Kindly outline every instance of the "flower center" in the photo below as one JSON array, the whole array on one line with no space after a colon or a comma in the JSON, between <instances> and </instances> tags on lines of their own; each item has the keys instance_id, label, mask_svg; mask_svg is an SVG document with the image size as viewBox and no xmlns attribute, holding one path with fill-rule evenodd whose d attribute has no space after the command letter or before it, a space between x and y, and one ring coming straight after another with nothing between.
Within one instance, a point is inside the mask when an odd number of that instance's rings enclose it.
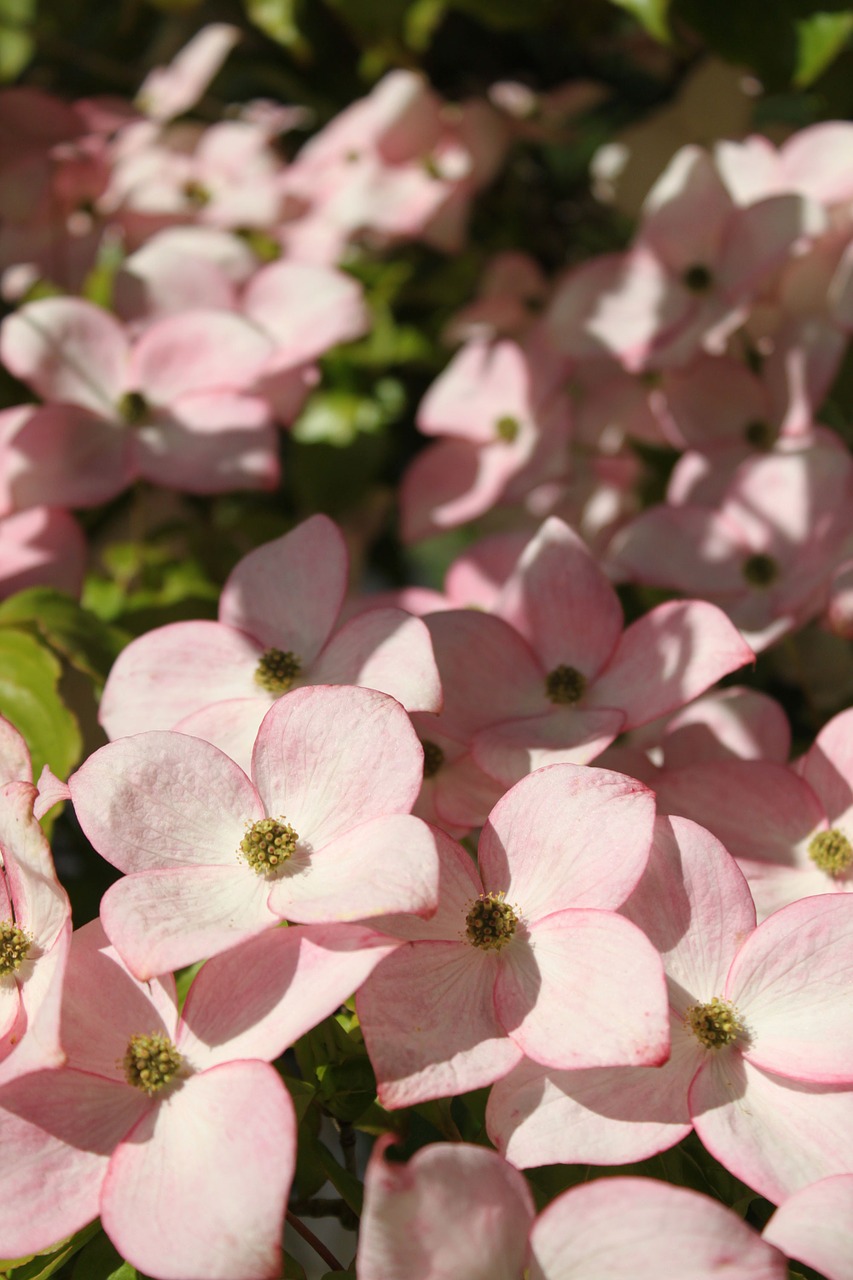
<instances>
[{"instance_id":1,"label":"flower center","mask_svg":"<svg viewBox=\"0 0 853 1280\"><path fill-rule=\"evenodd\" d=\"M473 902L466 916L466 932L468 940L475 946L487 950L499 950L514 936L518 923L518 917L514 909L503 900L503 893L491 893L482 895Z\"/></svg>"},{"instance_id":2,"label":"flower center","mask_svg":"<svg viewBox=\"0 0 853 1280\"><path fill-rule=\"evenodd\" d=\"M256 822L249 827L240 844L240 849L250 867L259 875L265 875L275 871L292 856L299 838L294 829L283 819L266 818Z\"/></svg>"},{"instance_id":3,"label":"flower center","mask_svg":"<svg viewBox=\"0 0 853 1280\"><path fill-rule=\"evenodd\" d=\"M445 758L443 750L435 743L425 739L422 743L424 754L423 777L427 779L434 777L443 765Z\"/></svg>"},{"instance_id":4,"label":"flower center","mask_svg":"<svg viewBox=\"0 0 853 1280\"><path fill-rule=\"evenodd\" d=\"M733 1043L744 1029L737 1010L728 1002L715 997L708 1003L695 1005L686 1011L685 1018L686 1024L703 1046L712 1049L717 1049Z\"/></svg>"},{"instance_id":5,"label":"flower center","mask_svg":"<svg viewBox=\"0 0 853 1280\"><path fill-rule=\"evenodd\" d=\"M288 691L301 672L301 660L290 651L282 651L276 648L271 648L266 650L259 660L254 676L255 682L268 692L279 695Z\"/></svg>"},{"instance_id":6,"label":"flower center","mask_svg":"<svg viewBox=\"0 0 853 1280\"><path fill-rule=\"evenodd\" d=\"M521 429L521 425L516 417L509 415L504 415L496 420L494 426L494 430L498 438L505 442L510 443L516 440Z\"/></svg>"},{"instance_id":7,"label":"flower center","mask_svg":"<svg viewBox=\"0 0 853 1280\"><path fill-rule=\"evenodd\" d=\"M836 827L815 835L809 843L808 854L817 867L834 877L844 874L850 867L853 862L853 847L847 837Z\"/></svg>"},{"instance_id":8,"label":"flower center","mask_svg":"<svg viewBox=\"0 0 853 1280\"><path fill-rule=\"evenodd\" d=\"M172 1081L182 1065L182 1057L171 1040L161 1033L153 1032L149 1035L134 1034L130 1040L122 1063L126 1079L129 1084L146 1092L150 1096Z\"/></svg>"},{"instance_id":9,"label":"flower center","mask_svg":"<svg viewBox=\"0 0 853 1280\"><path fill-rule=\"evenodd\" d=\"M33 940L18 926L10 920L0 922L0 977L7 976L17 971L26 958Z\"/></svg>"},{"instance_id":10,"label":"flower center","mask_svg":"<svg viewBox=\"0 0 853 1280\"><path fill-rule=\"evenodd\" d=\"M757 553L750 556L742 563L742 575L749 584L761 588L768 587L778 578L779 570L777 563L772 557L761 553Z\"/></svg>"},{"instance_id":11,"label":"flower center","mask_svg":"<svg viewBox=\"0 0 853 1280\"><path fill-rule=\"evenodd\" d=\"M772 446L776 437L776 433L771 423L764 420L755 419L746 425L743 432L745 440L754 447L763 450L769 450Z\"/></svg>"},{"instance_id":12,"label":"flower center","mask_svg":"<svg viewBox=\"0 0 853 1280\"><path fill-rule=\"evenodd\" d=\"M135 391L131 391L122 396L118 406L118 411L125 422L130 426L141 426L148 416L148 405L143 395Z\"/></svg>"},{"instance_id":13,"label":"flower center","mask_svg":"<svg viewBox=\"0 0 853 1280\"><path fill-rule=\"evenodd\" d=\"M682 273L682 282L688 290L697 294L706 292L710 289L713 282L713 276L710 270L704 264L693 264Z\"/></svg>"},{"instance_id":14,"label":"flower center","mask_svg":"<svg viewBox=\"0 0 853 1280\"><path fill-rule=\"evenodd\" d=\"M566 665L560 665L546 676L545 685L546 695L552 703L568 705L578 702L584 693L587 682L583 674L576 669Z\"/></svg>"}]
</instances>

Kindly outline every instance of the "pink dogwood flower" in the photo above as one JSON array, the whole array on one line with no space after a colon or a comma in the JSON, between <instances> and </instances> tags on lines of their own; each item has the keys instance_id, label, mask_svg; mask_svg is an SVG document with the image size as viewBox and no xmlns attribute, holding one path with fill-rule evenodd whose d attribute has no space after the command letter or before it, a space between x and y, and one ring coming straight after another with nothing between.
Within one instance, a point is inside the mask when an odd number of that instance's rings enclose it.
<instances>
[{"instance_id":1,"label":"pink dogwood flower","mask_svg":"<svg viewBox=\"0 0 853 1280\"><path fill-rule=\"evenodd\" d=\"M373 924L409 942L379 967L358 994L357 1007L383 1106L397 1107L468 1091L501 1078L525 1055L561 1067L664 1062L670 1050L660 958L639 929L615 913L639 879L647 859L653 819L653 796L641 783L611 772L564 765L538 771L518 784L494 807L479 839L479 873L463 849L445 836L437 842L440 861L439 908L426 923L397 915Z\"/></svg>"},{"instance_id":2,"label":"pink dogwood flower","mask_svg":"<svg viewBox=\"0 0 853 1280\"><path fill-rule=\"evenodd\" d=\"M562 470L562 459L570 428L569 402L559 387L555 369L544 366L537 353L508 340L491 343L471 340L455 357L426 394L418 413L418 427L425 434L442 438L415 458L404 478L401 493L403 536L409 542L477 517L497 503L517 501L539 483Z\"/></svg>"},{"instance_id":3,"label":"pink dogwood flower","mask_svg":"<svg viewBox=\"0 0 853 1280\"><path fill-rule=\"evenodd\" d=\"M164 318L131 345L120 322L96 305L76 298L47 298L26 305L5 320L0 333L0 354L9 369L46 400L5 443L7 483L17 505L40 503L74 506L94 505L109 500L138 477L197 494L275 485L278 475L275 436L266 402L250 392L251 382L269 357L271 342L243 318L226 312L198 310Z\"/></svg>"},{"instance_id":4,"label":"pink dogwood flower","mask_svg":"<svg viewBox=\"0 0 853 1280\"><path fill-rule=\"evenodd\" d=\"M506 786L546 763L591 761L622 731L642 725L685 704L719 678L751 659L753 653L719 610L697 601L661 604L623 631L622 610L613 587L578 537L560 520L551 516L528 545L492 607L495 617L467 611L437 613L427 618L447 696L446 731L470 743L474 761ZM488 683L483 680L484 655L488 652Z\"/></svg>"},{"instance_id":5,"label":"pink dogwood flower","mask_svg":"<svg viewBox=\"0 0 853 1280\"><path fill-rule=\"evenodd\" d=\"M172 977L142 983L133 978L95 920L74 934L62 1003L62 1038L68 1061L60 1070L36 1071L0 1089L0 1132L5 1152L13 1154L0 1178L6 1211L0 1231L0 1250L11 1258L43 1251L99 1216L110 1239L130 1263L158 1280L274 1278L280 1274L282 1224L296 1156L296 1122L287 1089L269 1062L339 1004L387 950L388 941L359 926L274 930L230 956L210 960L193 982L180 1017Z\"/></svg>"},{"instance_id":6,"label":"pink dogwood flower","mask_svg":"<svg viewBox=\"0 0 853 1280\"><path fill-rule=\"evenodd\" d=\"M705 461L688 490L681 476L675 499L679 505L658 505L641 514L619 533L611 546L610 561L617 576L701 595L723 607L757 651L826 608L830 578L850 534L853 472L848 452L830 432L823 432L811 443L792 442L771 454L741 461L730 476Z\"/></svg>"},{"instance_id":7,"label":"pink dogwood flower","mask_svg":"<svg viewBox=\"0 0 853 1280\"><path fill-rule=\"evenodd\" d=\"M360 688L322 686L296 690L270 708L262 723L252 757L252 778L211 743L179 733L154 731L115 741L94 753L68 781L78 821L98 852L127 874L107 891L102 903L103 926L133 971L142 977L169 971L224 950L287 919L308 923L359 919L395 911L431 913L437 900L437 857L432 829L409 813L422 783L423 754L405 711L387 695Z\"/></svg>"},{"instance_id":8,"label":"pink dogwood flower","mask_svg":"<svg viewBox=\"0 0 853 1280\"><path fill-rule=\"evenodd\" d=\"M226 581L220 598L219 621L181 622L154 630L132 642L119 656L109 675L100 707L100 719L111 739L149 729L172 728L215 742L247 768L261 720L277 698L289 690L310 684L341 684L373 687L398 699L409 710L438 711L441 706L441 689L429 635L423 622L397 609L375 609L336 627L347 585L348 555L341 531L325 516L316 514L282 537L251 552L240 561Z\"/></svg>"},{"instance_id":9,"label":"pink dogwood flower","mask_svg":"<svg viewBox=\"0 0 853 1280\"><path fill-rule=\"evenodd\" d=\"M628 1280L637 1276L673 1273L685 1280L715 1280L729 1270L743 1280L785 1280L785 1258L727 1208L692 1191L643 1178L612 1178L574 1187L558 1197L536 1218L530 1190L524 1178L492 1151L463 1144L435 1144L421 1149L406 1165L385 1161L389 1140L384 1138L375 1146L365 1178L365 1201L357 1259L357 1280L445 1280L452 1275L474 1280Z\"/></svg>"},{"instance_id":10,"label":"pink dogwood flower","mask_svg":"<svg viewBox=\"0 0 853 1280\"><path fill-rule=\"evenodd\" d=\"M25 781L12 780L0 786L0 1083L31 1070L59 1065L64 1059L59 1037L59 1002L71 931L71 913L68 898L57 878L49 847L32 809L37 790ZM4 720L4 748L15 746ZM16 768L29 767L28 758L15 760ZM4 764L11 760L6 750Z\"/></svg>"},{"instance_id":11,"label":"pink dogwood flower","mask_svg":"<svg viewBox=\"0 0 853 1280\"><path fill-rule=\"evenodd\" d=\"M750 886L760 919L797 900L815 895L849 893L853 888L853 710L846 710L828 721L794 771L781 761L701 761L661 774L655 783L660 807L668 812L683 814L711 830L735 857Z\"/></svg>"},{"instance_id":12,"label":"pink dogwood flower","mask_svg":"<svg viewBox=\"0 0 853 1280\"><path fill-rule=\"evenodd\" d=\"M735 863L715 838L691 822L660 819L647 872L622 911L648 934L663 956L672 1015L672 1057L659 1071L547 1072L526 1063L492 1091L489 1130L510 1159L523 1165L584 1159L606 1164L642 1159L677 1142L691 1123L709 1152L760 1194L777 1203L814 1179L853 1171L853 1073L848 1045L853 1044L853 947L853 900L846 895L809 898L778 911L757 928L751 895Z\"/></svg>"}]
</instances>

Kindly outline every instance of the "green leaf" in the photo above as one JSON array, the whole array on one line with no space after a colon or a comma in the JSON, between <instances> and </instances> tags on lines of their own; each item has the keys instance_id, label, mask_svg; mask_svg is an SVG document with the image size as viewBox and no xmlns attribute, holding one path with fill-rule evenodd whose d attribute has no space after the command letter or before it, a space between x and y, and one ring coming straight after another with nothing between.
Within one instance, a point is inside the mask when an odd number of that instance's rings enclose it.
<instances>
[{"instance_id":1,"label":"green leaf","mask_svg":"<svg viewBox=\"0 0 853 1280\"><path fill-rule=\"evenodd\" d=\"M34 778L38 778L45 763L61 778L66 778L80 757L82 745L79 727L75 718L59 696L58 685L61 674L61 665L53 653L27 632L11 627L1 627L0 632L0 711L24 736L31 754Z\"/></svg>"},{"instance_id":2,"label":"green leaf","mask_svg":"<svg viewBox=\"0 0 853 1280\"><path fill-rule=\"evenodd\" d=\"M363 1187L359 1180L352 1175L339 1164L325 1145L317 1142L317 1152L321 1164L327 1177L347 1205L357 1216L361 1215L363 1203Z\"/></svg>"},{"instance_id":3,"label":"green leaf","mask_svg":"<svg viewBox=\"0 0 853 1280\"><path fill-rule=\"evenodd\" d=\"M850 32L850 6L847 0L774 0L772 14L773 26L772 39L768 38L768 0L737 0L736 4L713 3L709 0L672 0L673 11L700 34L714 52L728 61L754 68L769 92L778 92L794 84L807 85L826 68L842 47Z\"/></svg>"},{"instance_id":4,"label":"green leaf","mask_svg":"<svg viewBox=\"0 0 853 1280\"><path fill-rule=\"evenodd\" d=\"M138 1273L135 1268L123 1260L108 1237L101 1231L82 1251L74 1266L70 1280L137 1280Z\"/></svg>"},{"instance_id":5,"label":"green leaf","mask_svg":"<svg viewBox=\"0 0 853 1280\"><path fill-rule=\"evenodd\" d=\"M669 43L671 37L668 22L668 11L671 0L612 0L615 4L631 13L654 38L664 43Z\"/></svg>"},{"instance_id":6,"label":"green leaf","mask_svg":"<svg viewBox=\"0 0 853 1280\"><path fill-rule=\"evenodd\" d=\"M853 12L833 13L821 12L796 23L797 63L793 83L798 88L807 87L815 81L843 49L853 31Z\"/></svg>"},{"instance_id":7,"label":"green leaf","mask_svg":"<svg viewBox=\"0 0 853 1280\"><path fill-rule=\"evenodd\" d=\"M35 45L30 29L36 17L36 0L0 0L0 81L13 81L27 65L33 56Z\"/></svg>"},{"instance_id":8,"label":"green leaf","mask_svg":"<svg viewBox=\"0 0 853 1280\"><path fill-rule=\"evenodd\" d=\"M31 628L57 653L67 660L69 664L99 682L105 680L114 661L130 637L117 628L109 625L65 594L52 588L36 587L22 591L0 603L0 627L11 624Z\"/></svg>"},{"instance_id":9,"label":"green leaf","mask_svg":"<svg viewBox=\"0 0 853 1280\"><path fill-rule=\"evenodd\" d=\"M262 30L266 35L289 50L299 60L305 60L311 56L311 49L302 32L298 20L299 0L246 0L246 12L249 20Z\"/></svg>"},{"instance_id":10,"label":"green leaf","mask_svg":"<svg viewBox=\"0 0 853 1280\"><path fill-rule=\"evenodd\" d=\"M316 1094L314 1086L304 1080L288 1075L283 1071L279 1071L281 1076L291 1096L298 1124L302 1121Z\"/></svg>"},{"instance_id":11,"label":"green leaf","mask_svg":"<svg viewBox=\"0 0 853 1280\"><path fill-rule=\"evenodd\" d=\"M284 1253L284 1280L306 1280L306 1274L304 1269L299 1262L286 1252Z\"/></svg>"},{"instance_id":12,"label":"green leaf","mask_svg":"<svg viewBox=\"0 0 853 1280\"><path fill-rule=\"evenodd\" d=\"M0 1261L0 1275L11 1280L46 1280L55 1273L94 1236L100 1231L100 1222L96 1221L83 1228L50 1252L40 1254L25 1260Z\"/></svg>"}]
</instances>

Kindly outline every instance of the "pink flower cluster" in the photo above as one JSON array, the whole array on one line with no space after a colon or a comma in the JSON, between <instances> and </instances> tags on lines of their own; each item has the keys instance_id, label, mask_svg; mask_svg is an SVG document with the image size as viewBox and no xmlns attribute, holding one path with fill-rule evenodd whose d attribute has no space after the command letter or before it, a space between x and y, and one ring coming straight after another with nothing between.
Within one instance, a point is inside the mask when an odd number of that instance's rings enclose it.
<instances>
[{"instance_id":1,"label":"pink flower cluster","mask_svg":"<svg viewBox=\"0 0 853 1280\"><path fill-rule=\"evenodd\" d=\"M784 635L816 618L852 634L853 466L841 437L815 421L853 325L853 126L821 125L775 149L762 139L678 152L649 195L631 248L578 266L553 283L519 253L493 262L478 300L459 311L447 335L464 343L421 402L420 428L438 439L417 456L401 486L403 528L410 540L510 507L503 527L456 557L441 591L419 587L347 602L350 568L343 532L321 513L244 555L223 584L217 620L178 621L133 639L112 666L99 706L105 744L66 779L33 775L22 736L0 717L0 1194L0 1257L46 1252L97 1218L124 1259L156 1280L276 1280L297 1153L298 1118L279 1061L294 1044L346 1004L375 1077L374 1132L355 1267L359 1280L597 1280L671 1271L687 1280L785 1280L787 1256L850 1280L853 1157L853 710L835 714L792 763L788 718L771 696L729 681ZM451 252L462 243L469 206L520 131L510 87L451 108L414 74L394 72L284 164L272 140L298 117L259 103L210 128L174 121L193 105L235 40L231 28L212 26L145 83L134 108L92 101L67 107L29 89L0 96L1 169L17 196L0 237L4 292L17 306L0 326L0 359L37 399L0 414L0 537L23 550L4 559L6 582L62 581L79 581L84 553L68 509L101 505L139 478L196 495L278 485L277 425L289 425L316 377L319 356L369 327L359 285L336 267L347 245L384 249L412 237ZM537 1215L526 1170L554 1164L621 1168L665 1153L692 1135L727 1173L776 1207L762 1233L698 1192L633 1176L597 1178L559 1194ZM64 799L94 850L120 872L93 921L75 930L39 819ZM450 1099L488 1089L481 1143L430 1143L404 1164L392 1158L404 1108L452 1121ZM664 502L641 512L634 440L680 450ZM673 595L626 622L613 579L664 588ZM86 296L87 278L120 241L111 311ZM36 280L57 286L51 296L27 297Z\"/></svg>"}]
</instances>

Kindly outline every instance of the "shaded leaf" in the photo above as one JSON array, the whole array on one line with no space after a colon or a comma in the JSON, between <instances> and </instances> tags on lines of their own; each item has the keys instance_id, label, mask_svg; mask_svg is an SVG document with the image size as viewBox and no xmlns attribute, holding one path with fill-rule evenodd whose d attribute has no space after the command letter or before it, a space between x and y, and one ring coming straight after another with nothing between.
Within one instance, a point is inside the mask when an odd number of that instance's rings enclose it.
<instances>
[{"instance_id":1,"label":"shaded leaf","mask_svg":"<svg viewBox=\"0 0 853 1280\"><path fill-rule=\"evenodd\" d=\"M361 1215L363 1203L363 1187L359 1180L352 1175L340 1165L330 1151L323 1144L317 1142L317 1153L321 1164L327 1177L347 1205L357 1216Z\"/></svg>"},{"instance_id":2,"label":"shaded leaf","mask_svg":"<svg viewBox=\"0 0 853 1280\"><path fill-rule=\"evenodd\" d=\"M67 660L71 666L99 681L105 680L114 661L130 637L84 608L68 595L49 587L35 587L20 592L0 603L0 626L15 624L34 629L53 650Z\"/></svg>"},{"instance_id":3,"label":"shaded leaf","mask_svg":"<svg viewBox=\"0 0 853 1280\"><path fill-rule=\"evenodd\" d=\"M0 711L24 736L31 754L34 778L38 778L45 763L49 764L55 775L64 779L79 760L82 748L80 732L76 719L59 696L58 685L61 674L61 665L53 653L27 632L11 627L1 627L0 632Z\"/></svg>"},{"instance_id":4,"label":"shaded leaf","mask_svg":"<svg viewBox=\"0 0 853 1280\"><path fill-rule=\"evenodd\" d=\"M124 1261L107 1236L101 1231L82 1251L74 1266L70 1280L137 1280L138 1273L134 1267Z\"/></svg>"}]
</instances>

